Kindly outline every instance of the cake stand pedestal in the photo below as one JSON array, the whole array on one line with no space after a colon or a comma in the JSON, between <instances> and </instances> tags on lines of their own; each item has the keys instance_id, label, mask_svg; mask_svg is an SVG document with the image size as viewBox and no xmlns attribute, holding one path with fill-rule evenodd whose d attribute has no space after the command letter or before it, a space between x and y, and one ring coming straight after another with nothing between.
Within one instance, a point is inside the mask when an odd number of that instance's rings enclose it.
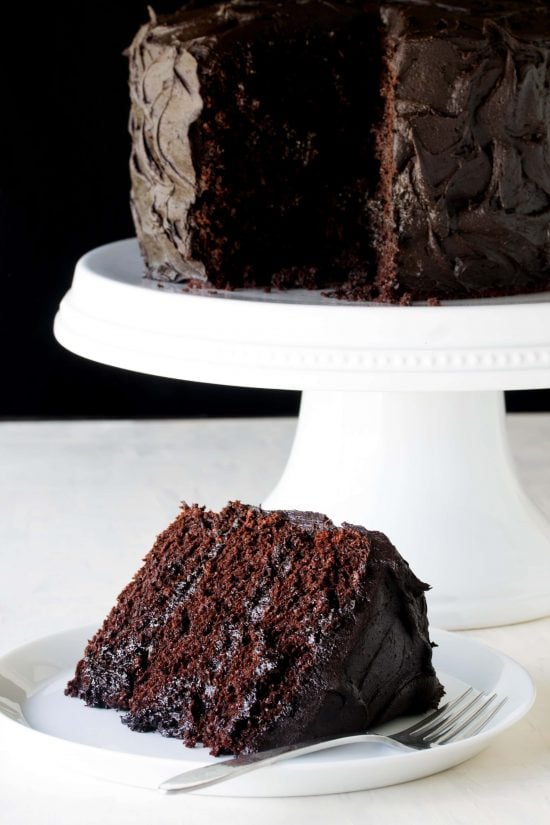
<instances>
[{"instance_id":1,"label":"cake stand pedestal","mask_svg":"<svg viewBox=\"0 0 550 825\"><path fill-rule=\"evenodd\" d=\"M262 503L265 508L312 509L327 513L335 522L356 522L386 532L420 577L433 584L428 597L432 623L451 629L503 624L532 619L550 613L550 525L521 489L508 448L502 390L550 387L550 295L450 303L437 307L346 304L301 291L289 293L238 292L210 295L184 293L179 285L160 286L144 279L136 242L131 239L96 249L78 262L72 286L62 302L54 324L58 341L74 353L111 365L159 376L224 384L304 391L292 453L280 482Z\"/></svg>"}]
</instances>

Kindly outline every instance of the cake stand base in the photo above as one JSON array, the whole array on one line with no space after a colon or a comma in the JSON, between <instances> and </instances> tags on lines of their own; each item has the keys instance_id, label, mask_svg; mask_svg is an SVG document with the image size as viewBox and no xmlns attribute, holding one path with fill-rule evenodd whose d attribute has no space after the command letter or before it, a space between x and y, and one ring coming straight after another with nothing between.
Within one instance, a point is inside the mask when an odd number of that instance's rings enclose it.
<instances>
[{"instance_id":1,"label":"cake stand base","mask_svg":"<svg viewBox=\"0 0 550 825\"><path fill-rule=\"evenodd\" d=\"M507 440L502 392L307 392L303 393L299 420L292 451L282 479L263 505L267 508L311 509L327 513L335 522L353 522L386 532L419 576L434 585L428 596L431 623L453 629L513 623L550 614L550 525L524 493L516 476Z\"/></svg>"},{"instance_id":2,"label":"cake stand base","mask_svg":"<svg viewBox=\"0 0 550 825\"><path fill-rule=\"evenodd\" d=\"M277 292L185 293L180 286L145 280L137 243L132 238L91 251L78 262L71 288L61 303L54 325L57 340L72 352L112 366L173 378L242 386L303 390L303 399L294 447L283 478L263 506L324 511L336 521L356 522L387 533L420 576L434 586L429 596L432 621L443 628L467 628L517 622L550 614L550 526L522 492L507 446L502 390L550 387L550 294L447 303L439 307L348 304L304 291Z\"/></svg>"}]
</instances>

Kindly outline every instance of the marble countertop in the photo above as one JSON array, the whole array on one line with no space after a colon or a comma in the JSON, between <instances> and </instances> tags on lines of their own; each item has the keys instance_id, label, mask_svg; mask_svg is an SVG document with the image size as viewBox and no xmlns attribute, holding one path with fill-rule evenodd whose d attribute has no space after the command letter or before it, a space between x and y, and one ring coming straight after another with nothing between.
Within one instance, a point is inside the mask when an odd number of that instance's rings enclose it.
<instances>
[{"instance_id":1,"label":"marble countertop","mask_svg":"<svg viewBox=\"0 0 550 825\"><path fill-rule=\"evenodd\" d=\"M94 623L106 613L123 585L129 580L158 533L176 515L180 499L218 507L233 498L259 504L278 480L290 449L296 421L289 419L59 422L8 422L0 424L0 654L29 640L77 625ZM347 823L467 825L541 825L550 821L550 618L512 626L469 631L472 635L514 657L531 673L539 693L531 713L475 759L449 771L404 785L355 794L285 799L238 799L191 796L162 797L153 792L65 774L46 764L39 772L17 759L0 743L0 820L10 825L97 823L104 825L236 822L260 820L264 823ZM509 415L507 425L519 473L530 496L550 519L550 415Z\"/></svg>"}]
</instances>

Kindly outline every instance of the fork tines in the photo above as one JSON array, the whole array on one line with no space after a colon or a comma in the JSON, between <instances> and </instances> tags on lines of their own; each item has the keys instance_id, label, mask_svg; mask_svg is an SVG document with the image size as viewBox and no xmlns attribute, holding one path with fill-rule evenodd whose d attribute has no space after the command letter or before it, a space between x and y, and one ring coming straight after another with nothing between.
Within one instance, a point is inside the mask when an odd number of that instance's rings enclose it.
<instances>
[{"instance_id":1,"label":"fork tines","mask_svg":"<svg viewBox=\"0 0 550 825\"><path fill-rule=\"evenodd\" d=\"M462 734L461 738L474 735L480 731L496 714L506 701L506 697L497 703L498 697L496 693L489 695L484 692L477 692L471 687L454 700L444 705L436 711L400 733L398 738L406 742L407 738L422 740L426 746L433 744L442 744L452 741Z\"/></svg>"}]
</instances>

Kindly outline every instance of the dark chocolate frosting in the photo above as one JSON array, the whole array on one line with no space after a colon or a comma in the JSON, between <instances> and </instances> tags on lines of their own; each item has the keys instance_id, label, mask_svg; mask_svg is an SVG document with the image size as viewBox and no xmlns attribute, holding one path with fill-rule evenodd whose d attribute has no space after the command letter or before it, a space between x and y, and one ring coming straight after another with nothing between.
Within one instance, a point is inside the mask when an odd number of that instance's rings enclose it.
<instances>
[{"instance_id":1,"label":"dark chocolate frosting","mask_svg":"<svg viewBox=\"0 0 550 825\"><path fill-rule=\"evenodd\" d=\"M462 11L433 4L404 9L403 3L385 11L389 34L394 40L395 94L395 174L393 188L396 232L400 241L395 273L403 289L428 298L436 287L439 297L507 293L547 287L550 283L550 10L546 4L513 2L495 3L461 3Z\"/></svg>"},{"instance_id":2,"label":"dark chocolate frosting","mask_svg":"<svg viewBox=\"0 0 550 825\"><path fill-rule=\"evenodd\" d=\"M309 679L307 689L277 723L276 729L266 730L258 742L258 747L263 749L302 740L367 730L372 726L407 713L411 714L438 703L443 692L431 667L432 649L427 630L427 615L424 594L428 587L416 577L384 534L355 525L343 524L343 528L362 533L369 541L368 583L362 597L364 601L351 622L344 623L336 637L318 651L318 662ZM324 529L331 530L337 529L322 515Z\"/></svg>"}]
</instances>

